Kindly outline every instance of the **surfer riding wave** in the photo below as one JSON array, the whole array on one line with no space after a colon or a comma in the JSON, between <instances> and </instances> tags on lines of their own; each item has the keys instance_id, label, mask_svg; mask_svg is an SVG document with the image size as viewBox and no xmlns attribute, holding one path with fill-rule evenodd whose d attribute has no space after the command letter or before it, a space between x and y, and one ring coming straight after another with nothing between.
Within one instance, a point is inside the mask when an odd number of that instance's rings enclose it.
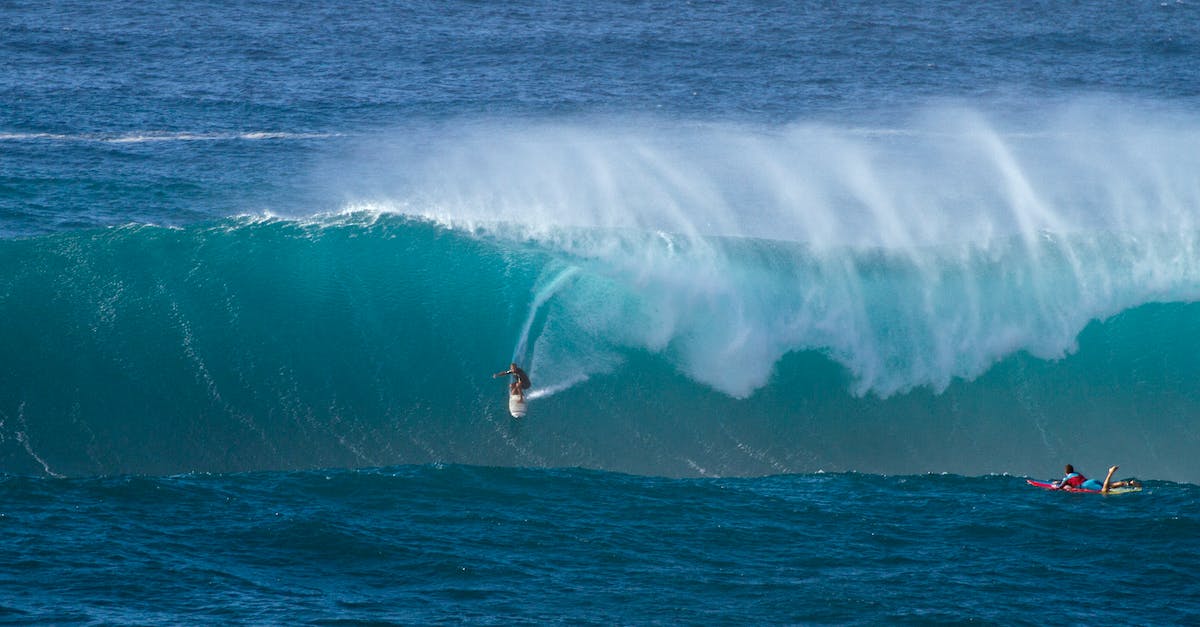
<instances>
[{"instance_id":1,"label":"surfer riding wave","mask_svg":"<svg viewBox=\"0 0 1200 627\"><path fill-rule=\"evenodd\" d=\"M515 363L510 363L510 367L507 371L499 372L493 375L493 379L509 375L513 375L513 381L509 384L510 395L517 395L523 402L525 398L524 391L532 386L528 374Z\"/></svg>"}]
</instances>

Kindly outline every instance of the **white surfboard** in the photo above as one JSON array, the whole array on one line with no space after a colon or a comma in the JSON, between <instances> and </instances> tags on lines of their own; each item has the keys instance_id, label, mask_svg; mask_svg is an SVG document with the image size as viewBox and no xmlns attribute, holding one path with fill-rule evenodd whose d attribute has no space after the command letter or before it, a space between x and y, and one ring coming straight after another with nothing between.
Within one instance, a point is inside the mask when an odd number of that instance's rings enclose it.
<instances>
[{"instance_id":1,"label":"white surfboard","mask_svg":"<svg viewBox=\"0 0 1200 627\"><path fill-rule=\"evenodd\" d=\"M509 411L513 418L519 419L526 415L527 411L527 405L525 400L520 395L514 394L510 394L509 401Z\"/></svg>"}]
</instances>

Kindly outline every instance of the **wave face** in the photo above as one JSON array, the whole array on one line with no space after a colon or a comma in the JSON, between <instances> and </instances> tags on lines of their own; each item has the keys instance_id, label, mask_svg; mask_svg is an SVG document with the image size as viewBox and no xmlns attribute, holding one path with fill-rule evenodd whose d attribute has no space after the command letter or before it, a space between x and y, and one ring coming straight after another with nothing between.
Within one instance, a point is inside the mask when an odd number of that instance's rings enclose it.
<instances>
[{"instance_id":1,"label":"wave face","mask_svg":"<svg viewBox=\"0 0 1200 627\"><path fill-rule=\"evenodd\" d=\"M1197 170L1196 119L1165 113L1135 119L1086 102L1060 112L1036 132L1017 133L970 110L937 110L901 130L802 125L766 128L696 123L485 123L406 131L367 142L338 171L347 208L332 215L229 219L178 228L133 226L0 241L0 310L0 422L0 467L10 472L59 474L160 473L450 462L489 465L583 466L646 474L756 474L821 470L1053 473L1065 460L1096 473L1113 462L1144 476L1196 481L1198 333ZM535 386L529 417L517 424L506 415L504 384L489 377L512 359L528 367Z\"/></svg>"}]
</instances>

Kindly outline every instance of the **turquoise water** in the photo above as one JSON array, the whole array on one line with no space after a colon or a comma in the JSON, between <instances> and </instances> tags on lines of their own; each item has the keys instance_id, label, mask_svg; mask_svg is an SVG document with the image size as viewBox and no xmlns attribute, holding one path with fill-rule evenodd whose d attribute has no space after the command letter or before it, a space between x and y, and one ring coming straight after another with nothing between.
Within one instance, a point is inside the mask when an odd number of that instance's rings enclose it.
<instances>
[{"instance_id":1,"label":"turquoise water","mask_svg":"<svg viewBox=\"0 0 1200 627\"><path fill-rule=\"evenodd\" d=\"M1118 460L1142 476L1186 480L1200 472L1193 459L1197 337L1195 304L1142 304L1097 322L1069 306L1094 294L1025 294L1028 281L1067 284L1074 276L1061 258L1091 249L1120 276L1119 260L1104 258L1123 243L1044 246L1039 269L1021 246L964 259L816 251L774 240L678 238L608 230L556 231L550 242L459 230L405 217L354 214L303 223L281 219L236 219L172 229L147 225L0 241L0 259L13 270L0 283L5 321L0 348L12 358L0 365L5 466L13 472L70 476L271 470L446 462L491 466L584 467L651 475L752 475L825 471L1003 473L1056 469L1064 458L1095 468ZM518 424L508 417L504 384L489 377L512 358L526 365L534 382L531 419ZM945 287L940 303L905 301L931 279ZM972 318L954 305L974 299ZM997 346L994 328L1009 335ZM630 249L644 257L628 264Z\"/></svg>"},{"instance_id":2,"label":"turquoise water","mask_svg":"<svg viewBox=\"0 0 1200 627\"><path fill-rule=\"evenodd\" d=\"M1194 622L1199 329L1200 16L1191 2L1129 2L1118 6L1009 3L970 8L950 3L475 3L342 5L316 0L297 3L7 3L0 7L0 520L0 613L16 623L356 622L849 623L1161 624ZM1114 463L1149 489L1103 499L1033 490L1021 478L1053 478L1068 461L1093 477ZM490 376L516 360L534 380L527 418L508 417L504 383Z\"/></svg>"}]
</instances>

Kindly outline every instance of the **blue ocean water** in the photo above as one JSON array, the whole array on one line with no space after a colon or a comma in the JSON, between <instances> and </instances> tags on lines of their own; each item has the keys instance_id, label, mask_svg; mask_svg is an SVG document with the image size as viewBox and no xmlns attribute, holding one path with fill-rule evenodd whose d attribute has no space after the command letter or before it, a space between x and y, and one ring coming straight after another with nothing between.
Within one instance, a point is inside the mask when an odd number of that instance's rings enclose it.
<instances>
[{"instance_id":1,"label":"blue ocean water","mask_svg":"<svg viewBox=\"0 0 1200 627\"><path fill-rule=\"evenodd\" d=\"M330 622L858 623L925 622L1159 624L1195 621L1200 422L1200 8L1185 0L1119 3L775 2L382 2L366 6L313 2L2 2L0 15L0 618L29 623ZM1146 492L1104 498L1039 492L1019 478L1051 478L1069 461L1094 477L1113 464L1147 482ZM504 384L489 375L519 361L534 381L527 418L508 417Z\"/></svg>"},{"instance_id":2,"label":"blue ocean water","mask_svg":"<svg viewBox=\"0 0 1200 627\"><path fill-rule=\"evenodd\" d=\"M7 477L3 482L3 618L9 622L76 623L378 623L757 624L938 623L1031 624L1188 624L1200 613L1195 581L1200 574L1200 495L1194 485L1150 481L1142 493L1105 497L1034 490L1015 477L901 476L827 474L715 479L666 479L575 469L520 469L433 465L368 470L66 479Z\"/></svg>"}]
</instances>

